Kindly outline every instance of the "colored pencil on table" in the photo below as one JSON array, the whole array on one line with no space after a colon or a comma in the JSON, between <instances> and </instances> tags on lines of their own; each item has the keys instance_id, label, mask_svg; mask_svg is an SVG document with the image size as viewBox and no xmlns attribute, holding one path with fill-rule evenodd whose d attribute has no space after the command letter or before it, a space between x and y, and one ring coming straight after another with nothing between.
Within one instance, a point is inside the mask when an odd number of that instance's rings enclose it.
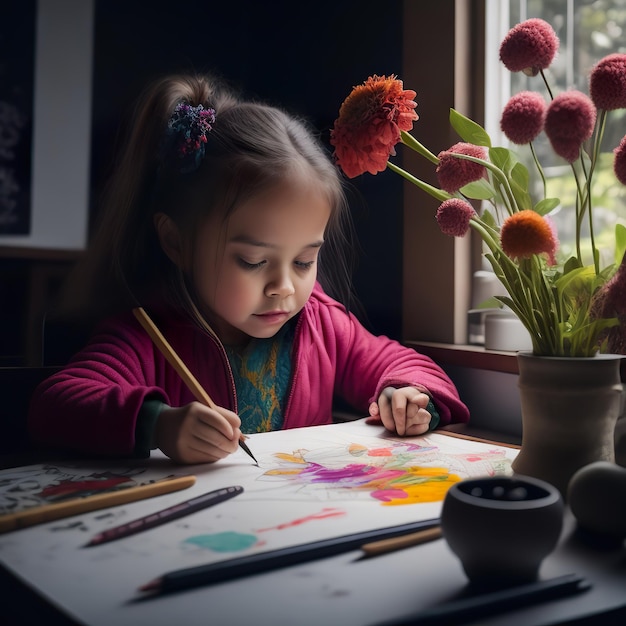
<instances>
[{"instance_id":1,"label":"colored pencil on table","mask_svg":"<svg viewBox=\"0 0 626 626\"><path fill-rule=\"evenodd\" d=\"M480 593L444 603L438 606L420 611L414 614L380 623L376 626L445 626L452 624L480 621L499 613L508 612L535 604L551 601L584 592L591 588L591 584L582 576L572 573L551 578ZM505 620L498 623L506 623Z\"/></svg>"},{"instance_id":2,"label":"colored pencil on table","mask_svg":"<svg viewBox=\"0 0 626 626\"><path fill-rule=\"evenodd\" d=\"M243 492L243 486L232 486L212 491L165 509L106 530L94 536L84 547L94 546L130 536L139 532L153 528L198 511L215 505L236 496Z\"/></svg>"},{"instance_id":3,"label":"colored pencil on table","mask_svg":"<svg viewBox=\"0 0 626 626\"><path fill-rule=\"evenodd\" d=\"M6 515L0 517L0 533L23 528L38 524L123 504L184 489L193 485L196 480L195 476L188 475L160 480L150 484L118 489L114 491L77 498L57 503L41 505Z\"/></svg>"},{"instance_id":4,"label":"colored pencil on table","mask_svg":"<svg viewBox=\"0 0 626 626\"><path fill-rule=\"evenodd\" d=\"M192 392L198 401L215 410L216 405L206 391L197 380L142 307L133 308L133 313L152 340L154 344L177 372L183 381ZM245 438L243 434L239 438L239 445L252 459L258 466L258 462L245 442Z\"/></svg>"},{"instance_id":5,"label":"colored pencil on table","mask_svg":"<svg viewBox=\"0 0 626 626\"><path fill-rule=\"evenodd\" d=\"M364 553L363 558L367 558L418 545L427 542L435 540L442 537L442 530L440 526L429 528L397 537L379 540L362 545L361 549Z\"/></svg>"},{"instance_id":6,"label":"colored pencil on table","mask_svg":"<svg viewBox=\"0 0 626 626\"><path fill-rule=\"evenodd\" d=\"M360 548L369 542L397 537L439 525L440 519L430 519L411 523L362 532L255 554L228 560L169 572L140 587L140 591L162 594L226 581L303 563L339 554Z\"/></svg>"}]
</instances>

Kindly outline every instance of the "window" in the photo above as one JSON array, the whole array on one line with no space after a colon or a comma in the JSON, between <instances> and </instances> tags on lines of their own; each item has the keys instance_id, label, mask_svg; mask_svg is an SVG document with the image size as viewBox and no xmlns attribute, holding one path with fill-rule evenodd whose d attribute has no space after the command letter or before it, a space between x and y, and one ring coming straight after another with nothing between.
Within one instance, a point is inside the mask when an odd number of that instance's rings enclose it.
<instances>
[{"instance_id":1,"label":"window","mask_svg":"<svg viewBox=\"0 0 626 626\"><path fill-rule=\"evenodd\" d=\"M507 139L500 133L499 120L503 106L511 95L523 90L539 91L548 99L548 95L540 77L529 77L520 72L512 74L499 62L498 53L500 43L510 28L520 22L530 18L542 18L552 25L560 40L559 53L546 74L554 94L573 87L588 94L588 76L593 65L606 55L616 52L626 53L626 0L487 0L486 47L485 113L486 127L495 145L507 145ZM596 243L601 250L602 264L609 264L613 260L614 227L616 222L626 224L626 188L616 181L612 169L612 152L626 132L626 110L617 110L609 115L602 146L603 156L594 176L593 202L596 221ZM551 215L558 230L562 254L566 259L571 254L575 235L574 224L569 209L575 202L574 180L568 165L553 153L543 132L533 144L546 173L548 196L561 198L562 203ZM529 148L523 146L513 146L531 172L536 171ZM541 185L540 178L536 176L536 184Z\"/></svg>"}]
</instances>

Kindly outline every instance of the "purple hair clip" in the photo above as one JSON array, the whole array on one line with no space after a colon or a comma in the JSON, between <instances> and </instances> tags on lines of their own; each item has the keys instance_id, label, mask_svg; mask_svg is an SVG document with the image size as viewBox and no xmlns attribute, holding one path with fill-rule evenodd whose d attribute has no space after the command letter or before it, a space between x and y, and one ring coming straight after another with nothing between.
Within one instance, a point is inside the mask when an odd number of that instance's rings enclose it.
<instances>
[{"instance_id":1,"label":"purple hair clip","mask_svg":"<svg viewBox=\"0 0 626 626\"><path fill-rule=\"evenodd\" d=\"M191 173L198 168L205 153L205 144L207 140L207 135L211 130L216 118L216 111L211 108L204 109L203 105L193 106L184 102L180 102L176 106L168 122L167 135L167 143L169 155L176 157L180 165L180 173Z\"/></svg>"}]
</instances>

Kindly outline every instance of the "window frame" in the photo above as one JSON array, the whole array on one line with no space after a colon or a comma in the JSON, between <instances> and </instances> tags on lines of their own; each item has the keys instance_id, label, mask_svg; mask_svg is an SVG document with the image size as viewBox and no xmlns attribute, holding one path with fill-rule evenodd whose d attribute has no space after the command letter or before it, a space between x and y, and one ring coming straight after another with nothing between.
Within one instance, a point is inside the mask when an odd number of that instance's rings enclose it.
<instances>
[{"instance_id":1,"label":"window frame","mask_svg":"<svg viewBox=\"0 0 626 626\"><path fill-rule=\"evenodd\" d=\"M448 0L430 5L404 0L404 45L403 78L405 86L418 92L418 119L413 131L416 137L435 154L459 140L449 123L449 111L451 106L480 123L484 121L485 0ZM473 233L463 238L451 238L442 234L434 218L438 203L409 182L405 182L403 216L403 287L402 336L405 341L434 342L450 344L467 344L467 314L471 300L471 275L481 264L481 241ZM403 150L402 161L405 168L427 182L437 185L433 165L409 150ZM454 26L433 28L433 24Z\"/></svg>"}]
</instances>

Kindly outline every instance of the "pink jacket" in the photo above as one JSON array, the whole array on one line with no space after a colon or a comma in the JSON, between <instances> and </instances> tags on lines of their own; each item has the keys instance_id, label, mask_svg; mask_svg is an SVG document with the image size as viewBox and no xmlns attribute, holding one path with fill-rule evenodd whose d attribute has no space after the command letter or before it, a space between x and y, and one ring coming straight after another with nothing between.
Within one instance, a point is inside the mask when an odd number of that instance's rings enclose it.
<instances>
[{"instance_id":1,"label":"pink jacket","mask_svg":"<svg viewBox=\"0 0 626 626\"><path fill-rule=\"evenodd\" d=\"M153 345L145 331L130 313L106 321L67 366L42 383L33 396L29 417L29 431L35 443L100 455L132 455L135 445L135 427L138 413L146 397L157 397L170 406L182 406L195 399L176 372ZM332 423L333 395L339 395L365 417L369 403L387 386L413 385L429 392L440 415L440 425L469 420L469 414L450 378L431 359L384 336L374 336L317 285L298 320L294 339L292 377L284 418L284 429ZM167 314L154 318L162 333L216 403L236 411L236 393L230 367L223 346L189 320L170 310Z\"/></svg>"}]
</instances>

